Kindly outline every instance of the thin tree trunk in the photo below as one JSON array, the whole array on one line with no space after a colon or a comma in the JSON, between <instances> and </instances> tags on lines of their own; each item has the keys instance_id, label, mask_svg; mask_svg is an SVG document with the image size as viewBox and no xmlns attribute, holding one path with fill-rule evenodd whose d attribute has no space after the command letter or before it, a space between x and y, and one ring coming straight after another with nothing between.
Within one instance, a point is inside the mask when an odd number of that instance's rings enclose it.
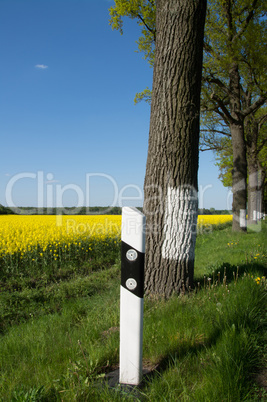
<instances>
[{"instance_id":1,"label":"thin tree trunk","mask_svg":"<svg viewBox=\"0 0 267 402\"><path fill-rule=\"evenodd\" d=\"M260 203L261 207L261 217L266 216L267 214L267 191L266 172L266 168L263 172L263 170L261 171L260 184L260 191L261 199Z\"/></svg>"},{"instance_id":2,"label":"thin tree trunk","mask_svg":"<svg viewBox=\"0 0 267 402\"><path fill-rule=\"evenodd\" d=\"M246 148L244 133L244 120L240 115L241 108L240 81L238 66L238 64L233 63L229 72L230 101L231 119L230 124L230 128L232 140L233 154L232 188L233 196L233 218L232 231L246 231L246 215L247 193L247 171Z\"/></svg>"},{"instance_id":3,"label":"thin tree trunk","mask_svg":"<svg viewBox=\"0 0 267 402\"><path fill-rule=\"evenodd\" d=\"M144 210L147 220L145 286L146 292L162 295L168 297L174 292L178 292L193 285L194 259L194 252L196 236L197 212L197 183L200 97L203 41L206 4L206 0L158 0L156 4L156 27L157 31L149 139L149 144L144 191L145 193Z\"/></svg>"},{"instance_id":4,"label":"thin tree trunk","mask_svg":"<svg viewBox=\"0 0 267 402\"><path fill-rule=\"evenodd\" d=\"M259 218L260 209L259 211L260 204L259 189L258 177L259 173L257 167L249 158L248 160L248 177L249 175L248 184L248 224L256 224Z\"/></svg>"},{"instance_id":5,"label":"thin tree trunk","mask_svg":"<svg viewBox=\"0 0 267 402\"><path fill-rule=\"evenodd\" d=\"M247 152L248 174L248 224L256 224L259 217L261 200L259 195L260 189L260 172L258 168L259 164L257 152L258 132L258 125L253 116L248 118L246 122L246 144Z\"/></svg>"},{"instance_id":6,"label":"thin tree trunk","mask_svg":"<svg viewBox=\"0 0 267 402\"><path fill-rule=\"evenodd\" d=\"M264 174L263 167L259 159L259 154L260 150L258 142L260 126L254 115L251 115L245 120L246 138L247 157L248 165L248 223L252 224L256 224L258 220L260 220L262 216L262 210L263 206L262 199L262 194L264 179Z\"/></svg>"},{"instance_id":7,"label":"thin tree trunk","mask_svg":"<svg viewBox=\"0 0 267 402\"><path fill-rule=\"evenodd\" d=\"M243 129L241 125L231 125L230 127L231 131L233 148L233 168L232 175L233 183L232 187L233 195L233 223L232 227L233 231L247 231L246 224L244 220L246 216L247 194L247 167L246 152Z\"/></svg>"}]
</instances>

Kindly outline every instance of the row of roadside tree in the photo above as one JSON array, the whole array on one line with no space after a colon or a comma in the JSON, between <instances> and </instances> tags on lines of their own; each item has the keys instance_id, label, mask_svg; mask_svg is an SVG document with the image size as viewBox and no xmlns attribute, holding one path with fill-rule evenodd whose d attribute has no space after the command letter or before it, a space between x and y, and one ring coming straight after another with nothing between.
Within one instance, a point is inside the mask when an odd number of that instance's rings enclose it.
<instances>
[{"instance_id":1,"label":"row of roadside tree","mask_svg":"<svg viewBox=\"0 0 267 402\"><path fill-rule=\"evenodd\" d=\"M265 0L208 0L207 5L204 38L201 101L201 124L200 151L211 150L216 151L217 163L220 169L220 178L225 186L232 187L233 195L233 213L236 218L233 222L233 231L246 230L245 226L240 226L240 211L247 211L250 223L256 223L257 217L267 210L267 148L266 67L267 63L266 44L266 16L267 6ZM150 65L154 66L155 46L157 36L156 27L156 2L149 0L129 1L115 0L115 6L110 9L112 28L122 30L124 16L137 20L141 28L141 35L137 43L139 51L143 52ZM147 88L142 92L137 94L135 101L145 100L151 103L151 91Z\"/></svg>"}]
</instances>

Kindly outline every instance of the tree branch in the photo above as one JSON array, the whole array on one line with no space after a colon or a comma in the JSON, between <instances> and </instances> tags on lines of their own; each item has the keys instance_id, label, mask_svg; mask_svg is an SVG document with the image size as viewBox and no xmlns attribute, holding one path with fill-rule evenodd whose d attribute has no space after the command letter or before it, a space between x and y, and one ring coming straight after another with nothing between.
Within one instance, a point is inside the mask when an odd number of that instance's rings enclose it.
<instances>
[{"instance_id":1,"label":"tree branch","mask_svg":"<svg viewBox=\"0 0 267 402\"><path fill-rule=\"evenodd\" d=\"M214 50L209 44L204 41L203 42L203 48L206 52L210 54L214 57L219 60L221 60L221 59L220 55L216 52Z\"/></svg>"},{"instance_id":2,"label":"tree branch","mask_svg":"<svg viewBox=\"0 0 267 402\"><path fill-rule=\"evenodd\" d=\"M245 21L245 23L242 29L241 28L233 38L233 42L239 39L243 34L247 28L254 15L254 10L258 2L258 0L254 0L251 6L251 10L248 15Z\"/></svg>"},{"instance_id":3,"label":"tree branch","mask_svg":"<svg viewBox=\"0 0 267 402\"><path fill-rule=\"evenodd\" d=\"M257 144L257 154L259 154L261 150L265 147L267 142L267 138L263 140L261 144Z\"/></svg>"},{"instance_id":4,"label":"tree branch","mask_svg":"<svg viewBox=\"0 0 267 402\"><path fill-rule=\"evenodd\" d=\"M207 148L203 149L205 148L201 148L201 144L200 143L199 151L203 152L208 151L219 151L219 149L215 147L211 147Z\"/></svg>"},{"instance_id":5,"label":"tree branch","mask_svg":"<svg viewBox=\"0 0 267 402\"><path fill-rule=\"evenodd\" d=\"M227 21L228 23L229 33L230 33L228 37L230 43L231 42L233 41L233 22L231 6L231 2L232 1L228 0L223 3L223 7L225 12Z\"/></svg>"},{"instance_id":6,"label":"tree branch","mask_svg":"<svg viewBox=\"0 0 267 402\"><path fill-rule=\"evenodd\" d=\"M143 17L139 14L137 14L137 16L141 21L149 32L152 33L154 42L156 41L156 30L154 30L148 26Z\"/></svg>"},{"instance_id":7,"label":"tree branch","mask_svg":"<svg viewBox=\"0 0 267 402\"><path fill-rule=\"evenodd\" d=\"M228 133L224 131L213 129L200 129L201 132L209 132L221 134L227 136L231 138L231 134Z\"/></svg>"},{"instance_id":8,"label":"tree branch","mask_svg":"<svg viewBox=\"0 0 267 402\"><path fill-rule=\"evenodd\" d=\"M267 120L267 114L266 114L260 118L258 122L259 129L259 131L262 126Z\"/></svg>"},{"instance_id":9,"label":"tree branch","mask_svg":"<svg viewBox=\"0 0 267 402\"><path fill-rule=\"evenodd\" d=\"M230 92L226 85L218 78L214 77L213 73L212 75L211 73L210 77L204 77L203 75L203 81L206 82L215 84L222 89L228 96Z\"/></svg>"},{"instance_id":10,"label":"tree branch","mask_svg":"<svg viewBox=\"0 0 267 402\"><path fill-rule=\"evenodd\" d=\"M266 96L261 96L258 100L244 110L243 111L239 111L238 114L244 118L250 114L257 111L266 101Z\"/></svg>"},{"instance_id":11,"label":"tree branch","mask_svg":"<svg viewBox=\"0 0 267 402\"><path fill-rule=\"evenodd\" d=\"M229 121L223 112L219 110L219 108L213 110L218 114L219 114L219 115L223 120L225 124L229 126ZM231 120L234 121L234 119Z\"/></svg>"},{"instance_id":12,"label":"tree branch","mask_svg":"<svg viewBox=\"0 0 267 402\"><path fill-rule=\"evenodd\" d=\"M222 100L215 94L211 94L211 99L217 102L218 106L222 111L222 113L220 113L219 109L217 109L217 113L222 117L224 121L227 121L227 123L231 122L235 121L234 120L228 110L225 106Z\"/></svg>"},{"instance_id":13,"label":"tree branch","mask_svg":"<svg viewBox=\"0 0 267 402\"><path fill-rule=\"evenodd\" d=\"M242 56L242 61L249 67L250 79L251 84L252 83L252 81L261 92L261 88L256 77L257 73L256 75L255 72L253 68L249 62L246 58L245 55L243 58Z\"/></svg>"}]
</instances>

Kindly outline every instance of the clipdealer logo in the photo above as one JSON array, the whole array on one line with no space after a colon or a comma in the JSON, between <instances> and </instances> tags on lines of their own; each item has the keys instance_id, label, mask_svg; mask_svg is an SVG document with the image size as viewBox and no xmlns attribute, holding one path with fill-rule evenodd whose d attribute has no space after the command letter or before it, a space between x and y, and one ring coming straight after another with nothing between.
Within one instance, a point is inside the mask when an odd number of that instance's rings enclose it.
<instances>
[{"instance_id":1,"label":"clipdealer logo","mask_svg":"<svg viewBox=\"0 0 267 402\"><path fill-rule=\"evenodd\" d=\"M8 207L16 208L18 213L22 212L14 200L16 194L16 199L18 198L16 189L18 185L23 185L23 181L27 179L33 180L37 196L37 208L32 208L27 211L23 207L23 213L35 214L42 213L42 209L46 207L52 207L60 208L66 214L78 214L82 207L86 207L89 210L91 202L91 197L93 192L91 183L93 179L98 179L100 187L104 187L108 182L109 189L112 188L110 201L108 209L101 213L107 212L111 208L115 206L123 206L125 202L129 201L141 204L143 200L143 193L139 186L132 184L128 184L120 188L114 178L110 175L103 173L86 173L85 178L85 186L84 188L74 183L63 185L58 182L58 180L54 180L54 175L51 173L46 174L42 171L38 171L37 173L27 172L18 173L11 178L6 185L5 194L6 203ZM76 196L76 204L72 209L64 208L64 197L67 191L70 192ZM129 197L129 191L135 194Z\"/></svg>"},{"instance_id":2,"label":"clipdealer logo","mask_svg":"<svg viewBox=\"0 0 267 402\"><path fill-rule=\"evenodd\" d=\"M83 187L73 183L62 185L59 180L55 180L53 173L46 173L43 171L36 172L24 172L18 173L8 179L5 189L5 200L8 207L15 208L17 213L28 214L43 214L43 208L60 208L62 214L79 214L81 208L86 208L85 213L91 213L90 208L96 204L92 202L96 197L96 193L100 190L106 189L109 201L107 210L101 212L102 214L108 213L110 209L116 206L139 206L143 205L143 210L146 215L160 214L164 212L166 205L163 188L155 183L146 187L147 188L152 187L152 193L153 205L157 204L157 210L149 211L150 205L149 198L144 204L144 192L142 188L136 184L130 183L120 187L115 178L108 174L101 172L86 173ZM198 191L192 187L193 198L197 201L200 211L208 201L213 187L212 183L204 186L200 185ZM23 191L23 187L28 188L29 180L31 181L32 195L36 201L35 202L36 208L32 207L28 209L20 209L20 192ZM229 188L225 201L225 209L231 211L232 207L232 192ZM66 204L64 201L70 193L76 198L73 207L66 208Z\"/></svg>"}]
</instances>

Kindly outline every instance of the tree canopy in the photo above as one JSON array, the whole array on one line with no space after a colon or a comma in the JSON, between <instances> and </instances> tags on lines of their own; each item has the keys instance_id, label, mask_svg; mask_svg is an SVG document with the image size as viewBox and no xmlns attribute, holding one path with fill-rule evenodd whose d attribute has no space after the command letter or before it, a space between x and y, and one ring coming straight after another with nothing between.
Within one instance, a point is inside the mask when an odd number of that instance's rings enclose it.
<instances>
[{"instance_id":1,"label":"tree canopy","mask_svg":"<svg viewBox=\"0 0 267 402\"><path fill-rule=\"evenodd\" d=\"M240 96L236 101L240 103L240 116L245 117L259 109L266 102L266 74L267 56L265 51L266 45L266 2L262 0L239 0L234 2L229 0L209 0L205 30L202 97L202 124L204 129L201 145L211 148L213 143L216 150L216 141L220 134L230 136L229 123L233 118L230 108L230 97L235 89L230 86L229 69L234 63L238 66Z\"/></svg>"},{"instance_id":2,"label":"tree canopy","mask_svg":"<svg viewBox=\"0 0 267 402\"><path fill-rule=\"evenodd\" d=\"M247 176L246 133L249 116L254 116L266 101L266 14L267 8L265 0L209 0L205 27L204 58L202 80L202 106L201 135L200 149L210 149L220 152L225 151L224 146L232 143L232 157L233 161L232 178L234 197L234 214L236 218L233 223L233 228L238 229L239 225L239 210L246 207L246 188ZM112 28L122 31L123 17L129 17L137 20L141 28L141 35L138 42L138 50L144 52L145 57L153 67L154 60L154 49L157 33L155 26L156 5L155 1L135 0L126 1L122 0L115 0L115 6L110 9ZM136 95L135 102L142 100L151 101L151 92L147 87L143 92Z\"/></svg>"},{"instance_id":3,"label":"tree canopy","mask_svg":"<svg viewBox=\"0 0 267 402\"><path fill-rule=\"evenodd\" d=\"M137 22L141 29L141 35L137 41L139 51L144 53L144 57L152 67L154 63L155 50L156 32L156 23L155 14L156 16L155 0L114 0L115 3L116 4L109 9L110 17L110 24L112 27L112 29L119 30L122 35L123 31L123 17L128 17L132 19L137 19Z\"/></svg>"},{"instance_id":4,"label":"tree canopy","mask_svg":"<svg viewBox=\"0 0 267 402\"><path fill-rule=\"evenodd\" d=\"M264 137L262 130L265 118L261 112L267 99L266 82L266 65L267 61L265 49L266 45L266 3L261 0L239 0L234 2L230 0L216 0L209 4L205 33L202 94L202 128L201 149L212 149L217 151L217 158L221 159L220 168L224 169L223 180L224 184L232 184L233 194L233 229L238 230L239 213L240 209L246 210L247 192L247 182L250 203L250 190L260 185L250 186L251 180L247 181L247 172L252 177L256 176L257 169L262 169L260 161L260 149L264 143L259 139ZM231 166L232 179L230 181L227 159ZM228 145L233 145L231 153Z\"/></svg>"}]
</instances>

